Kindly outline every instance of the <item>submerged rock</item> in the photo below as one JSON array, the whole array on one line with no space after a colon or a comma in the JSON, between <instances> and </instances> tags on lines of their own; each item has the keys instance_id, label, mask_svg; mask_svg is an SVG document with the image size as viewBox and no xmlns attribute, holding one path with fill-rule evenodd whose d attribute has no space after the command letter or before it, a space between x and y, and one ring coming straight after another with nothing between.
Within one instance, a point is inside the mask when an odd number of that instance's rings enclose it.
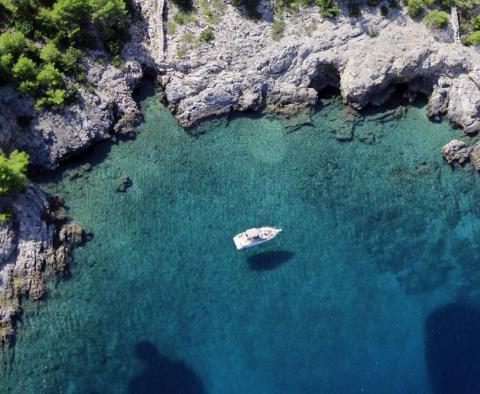
<instances>
[{"instance_id":1,"label":"submerged rock","mask_svg":"<svg viewBox=\"0 0 480 394\"><path fill-rule=\"evenodd\" d=\"M342 142L347 141L351 141L353 138L353 132L351 128L343 127L345 128L340 128L335 132L335 136L337 140Z\"/></svg>"},{"instance_id":2,"label":"submerged rock","mask_svg":"<svg viewBox=\"0 0 480 394\"><path fill-rule=\"evenodd\" d=\"M448 163L450 164L456 161L460 164L464 163L469 159L472 148L468 146L465 142L458 140L454 139L442 147L442 152L443 156Z\"/></svg>"},{"instance_id":3,"label":"submerged rock","mask_svg":"<svg viewBox=\"0 0 480 394\"><path fill-rule=\"evenodd\" d=\"M122 175L119 181L119 183L116 189L116 192L126 192L127 190L127 189L131 187L133 183L131 179L130 179L128 175Z\"/></svg>"}]
</instances>

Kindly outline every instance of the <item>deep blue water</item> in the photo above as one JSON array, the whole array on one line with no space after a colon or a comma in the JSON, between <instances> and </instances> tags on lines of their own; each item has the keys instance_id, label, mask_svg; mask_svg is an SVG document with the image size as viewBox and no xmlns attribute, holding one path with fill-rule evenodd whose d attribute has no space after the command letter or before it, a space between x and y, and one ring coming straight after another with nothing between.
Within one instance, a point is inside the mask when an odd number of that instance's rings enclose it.
<instances>
[{"instance_id":1,"label":"deep blue water","mask_svg":"<svg viewBox=\"0 0 480 394\"><path fill-rule=\"evenodd\" d=\"M280 118L238 115L229 121L216 120L203 125L195 138L184 132L153 95L142 102L145 119L134 141L101 145L45 184L46 189L64 195L71 216L93 232L94 239L75 251L76 262L68 279L52 283L47 301L26 304L15 347L0 354L1 392L24 393L399 393L480 393L480 311L477 307L479 283L480 188L478 175L467 169L452 168L442 161L440 147L461 132L444 123L429 123L421 105L356 115L335 100L326 101L313 116L313 124L291 131ZM230 237L248 227L265 223L286 229L272 243L247 251L236 251ZM128 174L134 185L124 193L114 191L122 174ZM93 169L75 180L71 173L86 161L95 164ZM334 133L354 130L352 142L338 142Z\"/></svg>"}]
</instances>

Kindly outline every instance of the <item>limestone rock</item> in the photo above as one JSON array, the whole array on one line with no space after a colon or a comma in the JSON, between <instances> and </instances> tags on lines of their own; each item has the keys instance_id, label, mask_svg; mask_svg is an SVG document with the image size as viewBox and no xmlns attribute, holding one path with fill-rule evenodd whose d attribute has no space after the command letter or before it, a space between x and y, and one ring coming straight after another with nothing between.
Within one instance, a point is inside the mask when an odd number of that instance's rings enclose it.
<instances>
[{"instance_id":1,"label":"limestone rock","mask_svg":"<svg viewBox=\"0 0 480 394\"><path fill-rule=\"evenodd\" d=\"M102 65L86 57L85 62L87 78L94 82L95 88L92 92L79 84L78 89L78 98L74 103L59 110L46 108L35 112L33 100L23 96L10 86L0 87L0 148L6 151L20 149L28 152L30 156L30 164L38 167L53 168L61 161L85 149L95 142L110 138L112 134L132 133L132 126L140 117L139 109L132 96L133 89L142 76L142 69L138 62L127 62L124 72L110 65Z\"/></svg>"},{"instance_id":2,"label":"limestone rock","mask_svg":"<svg viewBox=\"0 0 480 394\"><path fill-rule=\"evenodd\" d=\"M465 142L459 140L453 139L442 148L442 154L446 161L450 164L456 161L462 165L470 156L472 148L468 146Z\"/></svg>"},{"instance_id":3,"label":"limestone rock","mask_svg":"<svg viewBox=\"0 0 480 394\"><path fill-rule=\"evenodd\" d=\"M480 142L478 142L474 144L471 150L470 155L471 160L474 166L477 171L480 171Z\"/></svg>"},{"instance_id":4,"label":"limestone rock","mask_svg":"<svg viewBox=\"0 0 480 394\"><path fill-rule=\"evenodd\" d=\"M327 86L339 87L344 101L359 110L370 104L381 105L389 98L398 84L409 84L409 96L417 92L431 95L428 110L429 117L436 118L446 113L451 121L463 127L468 134L479 130L479 74L480 54L477 48L468 48L453 43L453 34L449 31L443 35L434 34L422 24L411 19L401 10L390 13L388 19L363 9L362 16L354 21L348 17L340 16L332 20L323 19L309 7L305 7L296 14L285 15L286 28L283 37L278 41L272 40L270 19L264 19L254 22L245 18L233 5L227 4L219 24L214 27L215 39L213 44L190 47L185 58L178 58L177 51L185 46L181 36L187 31L197 36L208 23L199 12L196 25L178 26L174 35L164 37L162 28L175 14L174 4L161 2L164 12L162 19L152 17L160 5L154 0L136 0L148 19L149 31L156 35L146 42L161 73L165 75L161 80L165 88L165 97L180 123L186 127L210 116L224 114L234 110L264 109L289 115L305 107L314 105L317 101L317 91ZM166 40L160 55L159 39ZM370 26L375 26L376 34L370 34Z\"/></svg>"},{"instance_id":5,"label":"limestone rock","mask_svg":"<svg viewBox=\"0 0 480 394\"><path fill-rule=\"evenodd\" d=\"M28 184L24 191L8 202L12 210L12 216L8 223L2 225L0 229L0 342L5 342L14 332L14 318L19 312L21 296L27 296L34 300L42 297L45 291L44 277L54 271L55 264L46 264L47 261L51 261L58 247L56 243L57 224L47 219L49 210L54 209L49 204L49 200L39 187ZM61 245L60 248L66 248L66 255L70 254L69 246ZM53 200L59 203L58 198Z\"/></svg>"}]
</instances>

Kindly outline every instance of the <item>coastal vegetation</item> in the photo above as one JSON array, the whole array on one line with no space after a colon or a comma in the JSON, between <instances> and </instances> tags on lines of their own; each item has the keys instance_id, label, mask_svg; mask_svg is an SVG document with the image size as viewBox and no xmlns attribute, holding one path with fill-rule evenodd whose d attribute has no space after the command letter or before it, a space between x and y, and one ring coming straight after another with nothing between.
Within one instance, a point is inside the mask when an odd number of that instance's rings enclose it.
<instances>
[{"instance_id":1,"label":"coastal vegetation","mask_svg":"<svg viewBox=\"0 0 480 394\"><path fill-rule=\"evenodd\" d=\"M0 195L3 195L22 190L26 181L26 173L29 157L27 153L15 150L8 156L4 154L0 154Z\"/></svg>"},{"instance_id":2,"label":"coastal vegetation","mask_svg":"<svg viewBox=\"0 0 480 394\"><path fill-rule=\"evenodd\" d=\"M61 106L69 98L74 98L76 91L73 80L84 82L85 78L79 62L84 49L103 48L109 55L112 61L118 62L122 43L128 36L127 9L124 0L58 0L51 2L36 0L0 0L0 84L13 83L23 93L35 97L37 108L44 106Z\"/></svg>"},{"instance_id":3,"label":"coastal vegetation","mask_svg":"<svg viewBox=\"0 0 480 394\"><path fill-rule=\"evenodd\" d=\"M272 23L271 31L272 37L272 39L276 41L281 39L283 36L285 28L285 23L283 19L275 19Z\"/></svg>"},{"instance_id":4,"label":"coastal vegetation","mask_svg":"<svg viewBox=\"0 0 480 394\"><path fill-rule=\"evenodd\" d=\"M434 10L429 11L427 15L423 18L424 23L429 27L434 28L443 28L447 26L449 22L449 15L444 11L434 9Z\"/></svg>"},{"instance_id":5,"label":"coastal vegetation","mask_svg":"<svg viewBox=\"0 0 480 394\"><path fill-rule=\"evenodd\" d=\"M20 191L24 188L26 180L26 174L29 157L27 153L16 150L8 156L2 153L0 155L0 196L5 196ZM11 210L4 200L2 200L2 205L0 209L0 223L6 222L11 217Z\"/></svg>"}]
</instances>

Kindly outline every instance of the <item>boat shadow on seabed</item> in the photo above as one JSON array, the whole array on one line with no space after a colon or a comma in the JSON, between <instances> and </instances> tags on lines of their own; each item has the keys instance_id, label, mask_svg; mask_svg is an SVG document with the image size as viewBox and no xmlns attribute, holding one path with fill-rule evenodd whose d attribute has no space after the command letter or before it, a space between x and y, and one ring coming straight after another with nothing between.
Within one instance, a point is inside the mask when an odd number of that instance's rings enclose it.
<instances>
[{"instance_id":1,"label":"boat shadow on seabed","mask_svg":"<svg viewBox=\"0 0 480 394\"><path fill-rule=\"evenodd\" d=\"M294 252L287 250L271 250L269 251L259 252L251 255L247 257L248 264L250 269L254 271L265 271L272 270L279 267L286 262L293 258Z\"/></svg>"}]
</instances>

